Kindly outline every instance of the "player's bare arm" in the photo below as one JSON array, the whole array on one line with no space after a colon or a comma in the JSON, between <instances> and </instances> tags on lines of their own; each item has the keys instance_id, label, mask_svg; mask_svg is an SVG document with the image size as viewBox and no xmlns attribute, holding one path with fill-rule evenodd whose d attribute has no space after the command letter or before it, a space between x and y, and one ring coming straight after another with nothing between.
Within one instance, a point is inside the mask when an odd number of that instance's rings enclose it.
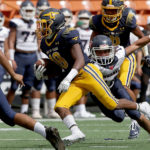
<instances>
[{"instance_id":1,"label":"player's bare arm","mask_svg":"<svg viewBox=\"0 0 150 150\"><path fill-rule=\"evenodd\" d=\"M72 46L71 50L71 54L73 58L75 61L73 67L74 68L78 70L79 70L83 67L85 63L83 54L81 48L79 44L76 44Z\"/></svg>"},{"instance_id":2,"label":"player's bare arm","mask_svg":"<svg viewBox=\"0 0 150 150\"><path fill-rule=\"evenodd\" d=\"M7 71L19 84L24 85L23 80L23 76L15 73L9 62L3 53L0 51L0 63Z\"/></svg>"},{"instance_id":3,"label":"player's bare arm","mask_svg":"<svg viewBox=\"0 0 150 150\"><path fill-rule=\"evenodd\" d=\"M126 50L126 55L128 55L138 49L144 46L150 42L150 36L148 35L149 36L144 36L144 37L138 40L131 45L125 48Z\"/></svg>"}]
</instances>

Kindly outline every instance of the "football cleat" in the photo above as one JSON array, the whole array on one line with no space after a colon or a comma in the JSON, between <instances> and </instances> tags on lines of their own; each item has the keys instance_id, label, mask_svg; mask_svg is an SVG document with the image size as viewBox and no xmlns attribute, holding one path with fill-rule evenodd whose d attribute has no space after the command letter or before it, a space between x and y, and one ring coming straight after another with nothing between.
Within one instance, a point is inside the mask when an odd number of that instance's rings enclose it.
<instances>
[{"instance_id":1,"label":"football cleat","mask_svg":"<svg viewBox=\"0 0 150 150\"><path fill-rule=\"evenodd\" d=\"M78 111L76 112L72 115L76 118L95 118L96 116L96 115L91 113L87 111Z\"/></svg>"},{"instance_id":2,"label":"football cleat","mask_svg":"<svg viewBox=\"0 0 150 150\"><path fill-rule=\"evenodd\" d=\"M52 127L48 127L50 128L46 128L46 138L52 145L56 150L65 150L65 146L62 140L61 139L61 138L57 129Z\"/></svg>"},{"instance_id":3,"label":"football cleat","mask_svg":"<svg viewBox=\"0 0 150 150\"><path fill-rule=\"evenodd\" d=\"M42 118L41 114L37 111L38 112L33 112L31 115L32 118L35 119L41 119Z\"/></svg>"},{"instance_id":4,"label":"football cleat","mask_svg":"<svg viewBox=\"0 0 150 150\"><path fill-rule=\"evenodd\" d=\"M85 140L85 135L80 131L81 132L76 132L76 133L69 136L63 138L63 141L66 147L67 146L74 144L72 143L80 142Z\"/></svg>"},{"instance_id":5,"label":"football cleat","mask_svg":"<svg viewBox=\"0 0 150 150\"><path fill-rule=\"evenodd\" d=\"M139 111L143 113L145 116L146 117L149 119L150 119L150 106L148 102L141 102L143 103L139 103Z\"/></svg>"},{"instance_id":6,"label":"football cleat","mask_svg":"<svg viewBox=\"0 0 150 150\"><path fill-rule=\"evenodd\" d=\"M140 128L140 127L136 121L133 121L130 127L130 131L128 139L133 139L138 137L139 136Z\"/></svg>"},{"instance_id":7,"label":"football cleat","mask_svg":"<svg viewBox=\"0 0 150 150\"><path fill-rule=\"evenodd\" d=\"M57 113L53 110L54 111L50 111L46 116L48 118L53 118L56 119L61 117L57 114L59 113Z\"/></svg>"}]
</instances>

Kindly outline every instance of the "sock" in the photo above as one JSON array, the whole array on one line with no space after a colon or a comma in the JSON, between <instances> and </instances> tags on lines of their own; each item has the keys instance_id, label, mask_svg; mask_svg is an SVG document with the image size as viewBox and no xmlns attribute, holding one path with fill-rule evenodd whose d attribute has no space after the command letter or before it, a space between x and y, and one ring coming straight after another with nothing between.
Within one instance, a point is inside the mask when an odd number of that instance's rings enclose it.
<instances>
[{"instance_id":1,"label":"sock","mask_svg":"<svg viewBox=\"0 0 150 150\"><path fill-rule=\"evenodd\" d=\"M80 104L75 106L74 107L76 112L79 111L86 111L86 109L85 104Z\"/></svg>"},{"instance_id":2,"label":"sock","mask_svg":"<svg viewBox=\"0 0 150 150\"><path fill-rule=\"evenodd\" d=\"M80 130L77 125L72 115L67 115L63 120L64 124L66 125L69 130L71 130L72 134L75 133L77 132L75 131L80 131Z\"/></svg>"},{"instance_id":3,"label":"sock","mask_svg":"<svg viewBox=\"0 0 150 150\"><path fill-rule=\"evenodd\" d=\"M32 111L38 111L39 113L40 107L40 98L33 98L32 97L31 102Z\"/></svg>"},{"instance_id":4,"label":"sock","mask_svg":"<svg viewBox=\"0 0 150 150\"><path fill-rule=\"evenodd\" d=\"M34 128L34 132L35 132L41 135L45 138L46 138L46 130L44 126L39 122L36 122Z\"/></svg>"},{"instance_id":5,"label":"sock","mask_svg":"<svg viewBox=\"0 0 150 150\"><path fill-rule=\"evenodd\" d=\"M19 112L23 113L28 112L28 106L30 105L26 104L22 104L21 107L21 111Z\"/></svg>"},{"instance_id":6,"label":"sock","mask_svg":"<svg viewBox=\"0 0 150 150\"><path fill-rule=\"evenodd\" d=\"M47 99L48 110L49 112L54 111L54 109L56 102L56 98L51 98L53 99Z\"/></svg>"}]
</instances>

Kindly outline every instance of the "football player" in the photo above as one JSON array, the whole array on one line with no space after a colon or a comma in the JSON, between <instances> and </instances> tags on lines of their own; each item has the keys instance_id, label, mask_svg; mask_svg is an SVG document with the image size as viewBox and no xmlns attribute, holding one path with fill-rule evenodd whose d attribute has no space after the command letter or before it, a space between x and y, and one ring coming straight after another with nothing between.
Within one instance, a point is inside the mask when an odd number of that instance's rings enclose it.
<instances>
[{"instance_id":1,"label":"football player","mask_svg":"<svg viewBox=\"0 0 150 150\"><path fill-rule=\"evenodd\" d=\"M35 8L32 2L28 0L24 1L23 1L20 7L20 12L21 18L15 18L11 19L9 25L10 29L10 33L8 39L8 43L10 54L11 60L13 60L13 65L15 69L15 72L18 73L22 74L24 77L24 81L25 85L22 89L22 98L21 113L27 113L28 111L28 102L30 94L31 88L33 85L34 76L33 65L36 61L37 60L36 51L38 50L38 46L37 41L35 30L36 30L36 21L34 17L35 17ZM11 105L15 95L15 92L18 86L16 82L17 81L12 80L11 88L10 89L7 95L7 99Z\"/></svg>"},{"instance_id":2,"label":"football player","mask_svg":"<svg viewBox=\"0 0 150 150\"><path fill-rule=\"evenodd\" d=\"M134 47L135 42L134 44L128 47L127 46L124 50L124 47L118 45L117 47L113 46L110 38L104 35L98 35L93 38L93 39L91 47L91 57L92 61L97 63L102 74L103 74L103 78L109 87L114 96L119 99L121 98L125 98L131 101L133 101L129 94L128 93L122 85L122 84L118 77L117 76L119 72L121 66L126 56L127 56L133 51L131 51ZM92 96L92 97L98 104L103 113L108 117L109 117L118 122L120 122L124 120L125 114L123 110L117 110L111 111L107 109L106 107L97 100L96 101L95 96ZM125 110L125 111L128 115L131 118L138 121L139 124L142 125L142 117L140 113L138 111L134 110ZM136 128L139 128L138 124L136 127ZM132 135L132 137L134 136L138 136L136 135ZM133 127L131 128L135 128L135 127ZM139 131L139 129L136 130Z\"/></svg>"},{"instance_id":3,"label":"football player","mask_svg":"<svg viewBox=\"0 0 150 150\"><path fill-rule=\"evenodd\" d=\"M50 2L49 4L48 0L38 0L37 4L36 5L36 10L37 18L40 14L40 13L46 9L50 8Z\"/></svg>"},{"instance_id":4,"label":"football player","mask_svg":"<svg viewBox=\"0 0 150 150\"><path fill-rule=\"evenodd\" d=\"M102 34L108 36L109 36L112 41L114 45L120 45L126 47L131 44L130 43L130 39L129 37L131 32L140 38L144 36L144 34L140 30L136 23L136 19L134 13L128 10L130 9L125 8L124 1L122 0L103 0L101 6L102 10L102 14L93 16L90 21L90 27L93 31L92 35L91 36L91 40L95 35ZM126 90L127 90L133 99L136 99L134 93L130 89L130 85L132 78L133 78L136 67L136 61L135 56L133 53L126 57L126 58L120 69L118 76ZM147 48L148 47L144 47L143 51L146 59L149 59ZM132 131L132 133L135 132L136 134L136 131ZM128 136L133 136L131 135L130 135Z\"/></svg>"},{"instance_id":5,"label":"football player","mask_svg":"<svg viewBox=\"0 0 150 150\"><path fill-rule=\"evenodd\" d=\"M5 55L9 60L9 55L8 46L7 42L8 44L8 38L7 40L9 33L9 29L3 26L4 24L4 20L5 20L4 16L2 12L0 12L0 49ZM0 84L3 80L3 77L6 72L4 68L0 65ZM11 64L11 61L10 62Z\"/></svg>"},{"instance_id":6,"label":"football player","mask_svg":"<svg viewBox=\"0 0 150 150\"><path fill-rule=\"evenodd\" d=\"M67 8L61 8L60 11L64 14L65 18L65 26L70 27L74 26L72 24L73 15L71 10Z\"/></svg>"},{"instance_id":7,"label":"football player","mask_svg":"<svg viewBox=\"0 0 150 150\"><path fill-rule=\"evenodd\" d=\"M87 94L88 92L92 92L97 98L106 108L110 110L119 109L131 109L138 110L144 113L150 117L150 106L146 103L139 104L130 101L124 98L122 99L118 99L114 97L109 88L105 82L97 64L89 63L89 60L81 48L81 42L79 38L79 34L78 31L71 28L64 27L65 22L65 18L61 11L54 8L49 8L42 12L39 17L39 20L37 21L38 27L37 29L38 37L42 39L40 48L49 58L49 63L47 71L50 73L45 74L46 68L44 67L45 61L41 61L42 65L35 64L34 69L37 79L41 79L47 77L59 75L60 82L58 86L58 89L61 94L58 99L55 106L55 110L60 116L64 123L71 132L72 133L70 136L63 138L64 142L68 145L73 143L84 139L85 137L84 133L79 129L69 109L72 106L83 96ZM139 48L150 41L149 35L139 41L133 46L133 50ZM150 134L150 122L143 118L145 124L145 128ZM55 71L59 71L59 73Z\"/></svg>"},{"instance_id":8,"label":"football player","mask_svg":"<svg viewBox=\"0 0 150 150\"><path fill-rule=\"evenodd\" d=\"M46 90L47 88L46 94L44 100L44 116L48 118L60 118L58 114L54 111L54 107L56 103L56 82L55 78L52 78L48 80L44 80L45 86L46 84ZM32 118L34 118L38 119L42 118L41 114L40 113L40 101L41 95L40 91L42 87L43 83L43 80L40 81L35 78L34 80L34 84L32 89L31 100L31 106L32 110L31 113ZM50 8L50 3L46 0L39 0L37 3L36 8L37 12L37 16L44 10ZM42 58L46 58L48 56L46 56L40 51L38 51L38 59Z\"/></svg>"},{"instance_id":9,"label":"football player","mask_svg":"<svg viewBox=\"0 0 150 150\"><path fill-rule=\"evenodd\" d=\"M34 120L30 117L26 115L21 113L17 113L13 111L8 103L8 102L1 89L0 87L0 119L5 123L10 126L18 125L34 132L39 134L49 141L56 150L65 150L65 147L61 139L58 131L56 128L50 127L48 128L43 125L39 122ZM14 80L22 86L24 86L23 80L23 76L14 72L13 68L12 68L7 59L1 51L0 52L0 64L4 67Z\"/></svg>"},{"instance_id":10,"label":"football player","mask_svg":"<svg viewBox=\"0 0 150 150\"><path fill-rule=\"evenodd\" d=\"M84 51L87 55L88 57L89 55L89 46L90 38L92 31L89 27L89 23L90 17L93 15L87 10L82 10L78 12L77 17L77 26L76 30L77 29L79 33L79 36L81 40L82 47ZM74 107L75 112L73 113L75 114L73 114L75 118L95 118L96 116L96 115L91 113L87 111L86 112L86 108L85 104L87 100L88 96L85 96L81 98Z\"/></svg>"}]
</instances>

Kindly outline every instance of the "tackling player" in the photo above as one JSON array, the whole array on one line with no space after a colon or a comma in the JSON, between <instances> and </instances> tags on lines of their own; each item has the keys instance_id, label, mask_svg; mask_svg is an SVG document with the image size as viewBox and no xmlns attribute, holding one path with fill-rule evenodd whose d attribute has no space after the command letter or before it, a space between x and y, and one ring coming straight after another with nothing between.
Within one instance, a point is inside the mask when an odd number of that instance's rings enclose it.
<instances>
[{"instance_id":1,"label":"tackling player","mask_svg":"<svg viewBox=\"0 0 150 150\"><path fill-rule=\"evenodd\" d=\"M64 123L71 132L72 133L70 136L63 138L64 142L68 145L78 141L82 140L86 137L78 127L69 109L72 106L83 96L87 94L88 92L92 92L97 98L106 108L110 110L119 109L128 109L139 110L146 114L150 117L150 106L144 103L140 104L135 103L128 100L124 98L122 99L118 99L113 96L109 88L105 82L102 74L96 64L90 63L89 64L89 60L82 50L81 47L81 42L79 38L79 33L75 30L71 28L64 27L65 21L64 16L61 11L53 8L49 8L42 12L39 17L38 24L38 30L37 28L38 37L42 39L40 48L49 58L48 70L50 74L45 75L44 72L45 71L44 64L44 59L41 65L34 64L35 74L38 79L41 79L46 76L53 75L58 67L59 72L60 81L58 89L61 94L58 99L55 106L55 110L60 116ZM150 42L149 35L139 41L133 45L133 50L137 49ZM142 119L145 130L150 133L150 122L146 119Z\"/></svg>"},{"instance_id":2,"label":"tackling player","mask_svg":"<svg viewBox=\"0 0 150 150\"><path fill-rule=\"evenodd\" d=\"M122 0L103 0L101 6L102 10L102 14L93 16L90 21L90 27L93 31L92 36L91 34L91 39L92 41L93 37L100 34L108 36L112 41L113 45L120 45L126 47L130 45L130 34L131 32L140 38L144 36L144 34L140 30L136 23L136 19L134 13L132 13L129 9L125 8L124 1ZM133 99L137 99L136 98L134 94L130 88L130 84L135 72L136 66L136 59L134 54L133 53L128 56L125 59L120 69L120 71L118 75L120 80L125 88ZM144 47L143 51L146 59L150 59L147 57L148 55L147 47ZM132 133L137 131L135 131L129 132ZM133 138L136 137L135 135ZM133 135L128 135L131 136Z\"/></svg>"}]
</instances>

